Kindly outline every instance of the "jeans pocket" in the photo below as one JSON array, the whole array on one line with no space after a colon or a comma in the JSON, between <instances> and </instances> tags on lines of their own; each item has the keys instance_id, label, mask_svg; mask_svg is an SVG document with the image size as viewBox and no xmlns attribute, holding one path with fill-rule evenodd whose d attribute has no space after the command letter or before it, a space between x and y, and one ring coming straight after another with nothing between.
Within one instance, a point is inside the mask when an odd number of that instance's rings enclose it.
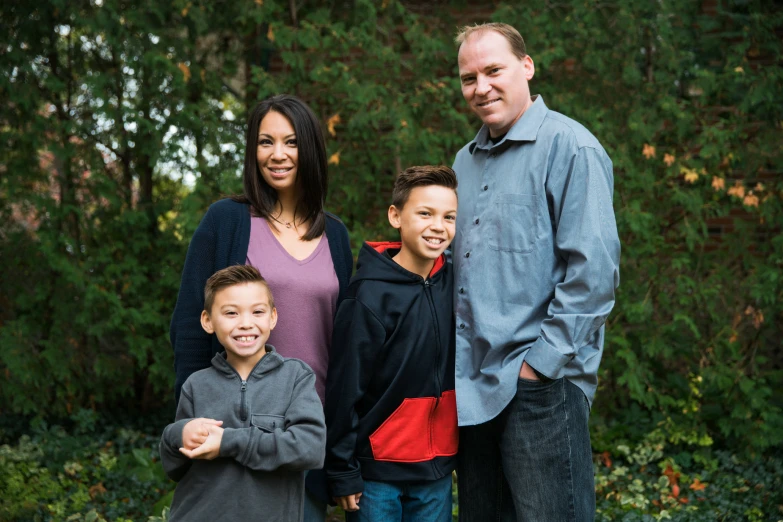
<instances>
[{"instance_id":1,"label":"jeans pocket","mask_svg":"<svg viewBox=\"0 0 783 522\"><path fill-rule=\"evenodd\" d=\"M489 247L493 250L516 253L528 253L533 251L538 233L538 219L537 196L533 194L498 194L494 199L490 212Z\"/></svg>"}]
</instances>

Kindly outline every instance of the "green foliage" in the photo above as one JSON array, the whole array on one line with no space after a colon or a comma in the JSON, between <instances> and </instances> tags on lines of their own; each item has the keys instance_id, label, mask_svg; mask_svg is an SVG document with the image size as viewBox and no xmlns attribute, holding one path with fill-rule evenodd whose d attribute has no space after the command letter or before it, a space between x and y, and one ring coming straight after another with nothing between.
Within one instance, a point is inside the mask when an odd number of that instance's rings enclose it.
<instances>
[{"instance_id":1,"label":"green foliage","mask_svg":"<svg viewBox=\"0 0 783 522\"><path fill-rule=\"evenodd\" d=\"M161 515L163 507L159 503L174 486L166 477L158 460L159 432L153 435L134 429L110 427L98 422L94 413L88 410L81 410L69 419L70 430L40 421L33 422L26 431L31 432L13 442L2 436L2 442L11 442L0 446L0 493L4 501L0 504L0 519L11 522L34 520L101 521L112 520L122 521L145 520L150 513Z\"/></svg>"},{"instance_id":2,"label":"green foliage","mask_svg":"<svg viewBox=\"0 0 783 522\"><path fill-rule=\"evenodd\" d=\"M408 2L356 0L348 10L341 1L285 3L279 0L224 2L195 1L66 3L3 3L0 63L0 141L0 255L6 269L0 273L0 369L6 376L0 395L2 411L64 416L83 407L97 410L154 408L171 397L173 359L166 335L187 243L207 205L240 188L246 110L271 93L288 91L308 101L324 123L330 159L329 208L346 221L354 245L392 235L384 217L394 173L410 164L449 163L479 127L461 99L452 36L465 4L460 1L432 16ZM521 8L511 2L486 6L486 17L520 27L537 68L531 91L543 94L549 107L583 122L605 146L615 165L615 207L623 246L621 286L609 325L594 416L598 445L609 452L619 440L632 447L661 426L680 443L708 442L759 453L783 443L783 359L779 348L783 321L783 199L781 135L783 80L780 10L770 2L729 0L713 4L635 1L593 3L570 0Z\"/></svg>"},{"instance_id":3,"label":"green foliage","mask_svg":"<svg viewBox=\"0 0 783 522\"><path fill-rule=\"evenodd\" d=\"M764 459L746 460L724 451L715 452L693 444L673 444L663 429L655 429L635 446L617 445L613 450L597 455L596 468L597 519L632 521L670 520L694 522L722 520L745 521L780 520L783 497L783 461L779 455Z\"/></svg>"}]
</instances>

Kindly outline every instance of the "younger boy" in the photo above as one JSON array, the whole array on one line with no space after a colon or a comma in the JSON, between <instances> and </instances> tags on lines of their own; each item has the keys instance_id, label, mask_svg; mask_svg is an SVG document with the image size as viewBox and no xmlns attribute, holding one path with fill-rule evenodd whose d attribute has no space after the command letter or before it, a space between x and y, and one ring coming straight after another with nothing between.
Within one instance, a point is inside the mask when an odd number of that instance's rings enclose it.
<instances>
[{"instance_id":1,"label":"younger boy","mask_svg":"<svg viewBox=\"0 0 783 522\"><path fill-rule=\"evenodd\" d=\"M304 470L321 468L324 457L325 429L322 405L316 392L314 372L303 361L283 358L266 342L278 319L270 289L255 267L236 265L216 272L205 284L205 308L200 319L204 330L215 335L226 351L213 357L211 367L192 374L183 385L175 422L165 428L160 445L162 464L169 477L178 482L171 509L169 521L257 520L301 521L303 516Z\"/></svg>"},{"instance_id":2,"label":"younger boy","mask_svg":"<svg viewBox=\"0 0 783 522\"><path fill-rule=\"evenodd\" d=\"M451 473L455 467L458 439L454 378L454 326L452 316L453 287L451 266L442 254L454 237L457 204L455 172L443 165L407 168L396 180L388 215L391 225L400 230L401 242L365 243L359 255L356 272L336 316L327 380L326 415L328 425L326 471L332 496L346 512L346 521L451 521Z\"/></svg>"}]
</instances>

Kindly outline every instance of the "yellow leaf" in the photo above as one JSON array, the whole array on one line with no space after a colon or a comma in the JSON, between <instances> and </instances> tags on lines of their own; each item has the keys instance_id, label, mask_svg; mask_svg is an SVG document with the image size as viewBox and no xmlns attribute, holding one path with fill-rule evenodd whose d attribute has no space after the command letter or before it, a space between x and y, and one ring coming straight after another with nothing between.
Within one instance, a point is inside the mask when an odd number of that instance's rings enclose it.
<instances>
[{"instance_id":1,"label":"yellow leaf","mask_svg":"<svg viewBox=\"0 0 783 522\"><path fill-rule=\"evenodd\" d=\"M744 69L740 66L739 66L734 69L734 72L739 73L744 73Z\"/></svg>"},{"instance_id":2,"label":"yellow leaf","mask_svg":"<svg viewBox=\"0 0 783 522\"><path fill-rule=\"evenodd\" d=\"M691 184L698 180L699 176L698 172L694 169L690 169L685 167L681 167L680 171L684 176L685 181Z\"/></svg>"},{"instance_id":3,"label":"yellow leaf","mask_svg":"<svg viewBox=\"0 0 783 522\"><path fill-rule=\"evenodd\" d=\"M328 160L328 164L333 165L339 165L340 159L340 152L338 151L331 155L329 159Z\"/></svg>"},{"instance_id":4,"label":"yellow leaf","mask_svg":"<svg viewBox=\"0 0 783 522\"><path fill-rule=\"evenodd\" d=\"M713 189L717 191L725 189L725 179L720 177L714 176L712 181L712 185Z\"/></svg>"},{"instance_id":5,"label":"yellow leaf","mask_svg":"<svg viewBox=\"0 0 783 522\"><path fill-rule=\"evenodd\" d=\"M642 152L643 156L647 159L649 159L655 156L656 152L656 150L654 146L647 144L645 144Z\"/></svg>"},{"instance_id":6,"label":"yellow leaf","mask_svg":"<svg viewBox=\"0 0 783 522\"><path fill-rule=\"evenodd\" d=\"M754 315L753 320L753 324L756 329L760 329L761 326L764 322L764 316L762 312L763 311L759 311Z\"/></svg>"},{"instance_id":7,"label":"yellow leaf","mask_svg":"<svg viewBox=\"0 0 783 522\"><path fill-rule=\"evenodd\" d=\"M327 122L328 133L333 137L336 136L335 126L340 123L341 123L341 119L339 113L336 113L328 119Z\"/></svg>"},{"instance_id":8,"label":"yellow leaf","mask_svg":"<svg viewBox=\"0 0 783 522\"><path fill-rule=\"evenodd\" d=\"M667 167L671 166L675 161L676 159L674 155L670 154L666 153L668 154L665 154L663 160Z\"/></svg>"},{"instance_id":9,"label":"yellow leaf","mask_svg":"<svg viewBox=\"0 0 783 522\"><path fill-rule=\"evenodd\" d=\"M406 120L401 120L400 124L401 124L402 127L407 127L407 125L408 125Z\"/></svg>"},{"instance_id":10,"label":"yellow leaf","mask_svg":"<svg viewBox=\"0 0 783 522\"><path fill-rule=\"evenodd\" d=\"M275 38L272 25L270 23L267 34L267 38L270 42L274 42Z\"/></svg>"},{"instance_id":11,"label":"yellow leaf","mask_svg":"<svg viewBox=\"0 0 783 522\"><path fill-rule=\"evenodd\" d=\"M734 186L728 189L727 193L730 195L735 196L739 198L745 198L745 191L744 186L740 182L736 182Z\"/></svg>"},{"instance_id":12,"label":"yellow leaf","mask_svg":"<svg viewBox=\"0 0 783 522\"><path fill-rule=\"evenodd\" d=\"M184 63L181 62L177 65L183 74L185 82L188 82L191 76L191 73L189 67Z\"/></svg>"},{"instance_id":13,"label":"yellow leaf","mask_svg":"<svg viewBox=\"0 0 783 522\"><path fill-rule=\"evenodd\" d=\"M190 2L188 2L186 6L182 9L181 14L184 17L186 17L188 13L190 8L192 7L192 3Z\"/></svg>"},{"instance_id":14,"label":"yellow leaf","mask_svg":"<svg viewBox=\"0 0 783 522\"><path fill-rule=\"evenodd\" d=\"M256 5L262 6L263 4L263 0L255 0Z\"/></svg>"}]
</instances>

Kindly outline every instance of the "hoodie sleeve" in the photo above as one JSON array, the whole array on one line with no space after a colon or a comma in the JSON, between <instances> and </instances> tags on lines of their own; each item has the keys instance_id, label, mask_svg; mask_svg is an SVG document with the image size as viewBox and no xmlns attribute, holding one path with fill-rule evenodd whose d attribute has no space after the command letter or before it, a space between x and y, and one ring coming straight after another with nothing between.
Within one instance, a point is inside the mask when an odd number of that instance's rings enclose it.
<instances>
[{"instance_id":1,"label":"hoodie sleeve","mask_svg":"<svg viewBox=\"0 0 783 522\"><path fill-rule=\"evenodd\" d=\"M191 466L191 459L180 452L179 448L183 446L182 437L184 426L195 417L193 403L188 382L183 387L174 423L168 425L164 430L159 447L161 462L168 477L177 482L182 479Z\"/></svg>"},{"instance_id":2,"label":"hoodie sleeve","mask_svg":"<svg viewBox=\"0 0 783 522\"><path fill-rule=\"evenodd\" d=\"M386 338L385 327L366 306L354 298L348 298L340 305L335 322L329 368L327 374L326 403L327 435L326 471L331 495L337 497L363 492L364 486L359 463L355 456L358 432L359 418L356 407L365 394L374 372L374 367Z\"/></svg>"},{"instance_id":3,"label":"hoodie sleeve","mask_svg":"<svg viewBox=\"0 0 783 522\"><path fill-rule=\"evenodd\" d=\"M320 469L323 465L326 434L323 407L315 389L315 376L312 370L302 368L293 389L292 398L281 426L272 425L263 427L252 426L247 428L226 428L221 438L220 457L232 458L250 469L262 471L272 471L278 469L297 470Z\"/></svg>"}]
</instances>

